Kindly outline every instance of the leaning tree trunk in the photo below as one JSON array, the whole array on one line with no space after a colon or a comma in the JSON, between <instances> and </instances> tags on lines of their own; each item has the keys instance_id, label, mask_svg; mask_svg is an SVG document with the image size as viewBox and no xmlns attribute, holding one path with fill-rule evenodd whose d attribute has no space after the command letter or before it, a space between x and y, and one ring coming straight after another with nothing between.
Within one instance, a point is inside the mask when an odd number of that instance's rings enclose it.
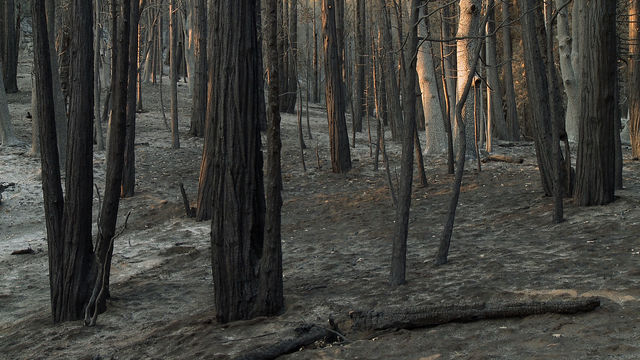
<instances>
[{"instance_id":1,"label":"leaning tree trunk","mask_svg":"<svg viewBox=\"0 0 640 360\"><path fill-rule=\"evenodd\" d=\"M540 18L541 9L537 7L538 2L534 0L518 0L521 6L522 20L522 39L524 52L525 68L529 98L529 108L532 114L536 153L544 193L548 196L552 195L553 169L551 121L548 78L542 53L540 46L541 42L537 35L536 18Z\"/></svg>"},{"instance_id":2,"label":"leaning tree trunk","mask_svg":"<svg viewBox=\"0 0 640 360\"><path fill-rule=\"evenodd\" d=\"M138 70L137 63L137 57L139 49L138 38L138 24L140 15L139 0L133 0L131 3L131 17L129 39L129 56L128 79L128 85L126 118L126 134L124 158L121 193L122 197L132 197L135 192L135 137L136 113L137 77Z\"/></svg>"},{"instance_id":3,"label":"leaning tree trunk","mask_svg":"<svg viewBox=\"0 0 640 360\"><path fill-rule=\"evenodd\" d=\"M457 146L456 165L454 181L452 188L452 195L449 204L447 217L441 238L437 254L435 260L435 265L445 265L448 261L448 256L458 203L460 195L465 163L467 141L458 141ZM473 79L475 78L474 73L468 72L465 79L460 79L463 85L458 95L459 100L456 104L455 115L456 128L458 132L458 138L462 139L466 137L465 133L466 129L463 123L465 115L463 113L472 84ZM476 68L481 50L481 43L477 43L474 48L469 48L470 62L471 68ZM493 7L494 1L488 0L487 9ZM482 23L480 29L483 29L485 23Z\"/></svg>"},{"instance_id":4,"label":"leaning tree trunk","mask_svg":"<svg viewBox=\"0 0 640 360\"><path fill-rule=\"evenodd\" d=\"M56 136L51 69L50 57L44 3L40 1L32 1L33 36L35 87L36 96L40 99L35 110L39 128L42 172L42 180L49 263L49 281L51 290L51 303L54 322L61 321L56 310L62 297L59 290L63 288L63 249L64 245L62 220L64 203L60 177L60 171Z\"/></svg>"},{"instance_id":5,"label":"leaning tree trunk","mask_svg":"<svg viewBox=\"0 0 640 360\"><path fill-rule=\"evenodd\" d=\"M420 44L417 54L417 64L416 64L421 94L421 105L423 109L425 122L426 144L425 153L439 155L447 152L447 138L438 90L435 69L433 61L432 45L430 41L425 41ZM430 35L428 17L424 17L426 13L425 7L420 7L420 17L425 19L418 24L418 36L421 38L426 38Z\"/></svg>"},{"instance_id":6,"label":"leaning tree trunk","mask_svg":"<svg viewBox=\"0 0 640 360\"><path fill-rule=\"evenodd\" d=\"M580 40L579 56L581 60L580 103L579 119L580 119L578 147L576 165L576 178L575 199L577 204L582 206L607 204L614 201L615 183L615 170L614 123L617 103L616 80L617 41L616 34L616 3L608 0L589 0L585 7L585 15L580 24Z\"/></svg>"},{"instance_id":7,"label":"leaning tree trunk","mask_svg":"<svg viewBox=\"0 0 640 360\"><path fill-rule=\"evenodd\" d=\"M398 201L396 212L392 252L390 282L392 286L397 286L405 283L407 242L408 233L413 173L413 163L414 135L416 131L416 96L415 92L417 79L416 66L416 54L418 45L417 36L417 27L419 16L420 0L412 0L411 5L410 28L408 32L406 55L404 63L404 93L403 99L405 115L401 166L401 181L399 186Z\"/></svg>"},{"instance_id":8,"label":"leaning tree trunk","mask_svg":"<svg viewBox=\"0 0 640 360\"><path fill-rule=\"evenodd\" d=\"M18 49L16 25L15 20L15 5L14 0L6 0L4 17L4 34L5 38L4 49L1 49L5 52L4 75L5 85L7 93L15 93L18 91L17 82Z\"/></svg>"},{"instance_id":9,"label":"leaning tree trunk","mask_svg":"<svg viewBox=\"0 0 640 360\"><path fill-rule=\"evenodd\" d=\"M468 74L476 70L471 67L472 57L471 52L481 40L476 37L482 32L480 22L481 0L460 0L460 15L457 36L462 39L457 41L457 79L466 79ZM466 139L454 139L457 141L467 141L466 149L468 156L476 157L474 132L474 97L468 97L464 106L464 113L463 113L466 137ZM457 82L457 91L458 95L461 93L465 84L461 81ZM455 103L460 101L459 95ZM458 122L456 120L456 127Z\"/></svg>"},{"instance_id":10,"label":"leaning tree trunk","mask_svg":"<svg viewBox=\"0 0 640 360\"><path fill-rule=\"evenodd\" d=\"M265 204L260 129L259 88L263 86L262 71L258 57L262 55L257 36L257 21L256 2L251 0L222 0L213 4L215 13L211 18L214 23L214 46L224 55L213 59L213 72L224 76L210 77L211 109L207 114L216 138L213 151L213 198L211 233L211 245L216 315L219 322L227 322L264 315L261 311L263 304L258 304L260 259L264 249Z\"/></svg>"},{"instance_id":11,"label":"leaning tree trunk","mask_svg":"<svg viewBox=\"0 0 640 360\"><path fill-rule=\"evenodd\" d=\"M629 4L629 49L628 72L628 95L629 117L628 123L631 145L632 155L635 159L640 158L640 91L636 91L640 88L640 0L632 0Z\"/></svg>"},{"instance_id":12,"label":"leaning tree trunk","mask_svg":"<svg viewBox=\"0 0 640 360\"><path fill-rule=\"evenodd\" d=\"M111 103L112 107L108 139L106 182L98 226L98 237L96 245L96 252L99 269L96 287L106 290L95 301L100 308L104 308L105 301L109 294L109 283L111 260L113 249L113 238L115 234L120 196L120 188L122 181L126 132L126 126L128 82L129 41L130 23L130 1L122 0L117 3L120 10L116 11L116 1L112 2L113 33L112 39L118 42L112 46L112 62L113 68L111 81L112 97Z\"/></svg>"},{"instance_id":13,"label":"leaning tree trunk","mask_svg":"<svg viewBox=\"0 0 640 360\"><path fill-rule=\"evenodd\" d=\"M345 114L345 100L344 87L342 83L341 72L342 67L338 49L334 0L322 0L322 18L324 37L324 64L326 76L325 84L326 86L326 100L331 152L331 160L333 173L343 173L351 170L351 164L349 142L346 125Z\"/></svg>"}]
</instances>

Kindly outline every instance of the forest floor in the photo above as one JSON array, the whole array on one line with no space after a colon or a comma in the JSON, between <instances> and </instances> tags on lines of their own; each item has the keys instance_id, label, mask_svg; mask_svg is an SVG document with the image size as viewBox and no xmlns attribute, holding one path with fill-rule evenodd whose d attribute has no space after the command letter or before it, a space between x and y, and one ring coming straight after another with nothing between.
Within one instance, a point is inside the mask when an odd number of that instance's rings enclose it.
<instances>
[{"instance_id":1,"label":"forest floor","mask_svg":"<svg viewBox=\"0 0 640 360\"><path fill-rule=\"evenodd\" d=\"M181 149L173 150L160 111L158 86L143 86L145 113L138 114L136 148L136 196L120 201L120 226L127 211L132 210L127 228L115 244L112 272L112 299L94 327L84 327L80 321L52 325L49 301L47 251L38 158L29 156L29 146L0 148L0 182L16 183L4 193L0 211L0 359L76 358L80 359L205 358L227 359L264 344L274 343L302 323L326 324L328 318L345 317L350 311L432 304L462 304L497 301L594 296L602 297L602 306L592 312L575 315L541 315L522 318L455 323L424 329L385 331L359 336L341 344L319 344L282 357L288 359L640 359L640 169L640 162L631 160L629 150L625 148L624 189L617 192L618 200L607 206L580 208L566 201L565 223L551 224L552 201L542 194L533 146L527 142L495 147L495 153L523 157L524 164L486 163L478 174L473 161L467 165L453 236L449 264L437 268L433 263L449 202L453 177L448 174L443 157L426 157L429 186L413 190L408 243L407 284L393 289L388 284L395 214L383 166L374 171L366 134L359 134L352 155L354 169L344 176L331 173L325 112L316 104L310 108L313 141L305 136L307 172L302 169L295 116L283 114L283 259L286 312L280 316L220 325L215 320L210 259L209 222L196 222L185 215L178 185L182 181L191 200L195 199L203 140L187 137L190 102L186 85L179 84ZM30 101L29 65L21 62L20 93L8 96L18 137L29 144L31 124L25 117ZM387 140L393 178L399 177L400 145ZM95 184L104 189L105 153L95 152ZM32 248L33 254L11 256L11 251ZM165 101L168 105L168 81L164 84ZM95 196L93 215L95 219L99 199ZM321 167L317 167L316 146Z\"/></svg>"}]
</instances>

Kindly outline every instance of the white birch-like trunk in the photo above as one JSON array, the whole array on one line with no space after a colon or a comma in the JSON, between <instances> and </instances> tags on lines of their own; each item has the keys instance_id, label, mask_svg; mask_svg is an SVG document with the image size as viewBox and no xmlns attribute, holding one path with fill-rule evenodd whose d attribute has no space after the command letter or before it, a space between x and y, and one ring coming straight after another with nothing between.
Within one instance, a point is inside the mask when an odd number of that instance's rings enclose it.
<instances>
[{"instance_id":1,"label":"white birch-like trunk","mask_svg":"<svg viewBox=\"0 0 640 360\"><path fill-rule=\"evenodd\" d=\"M557 20L557 36L559 47L560 66L564 90L567 97L567 106L565 120L567 134L569 141L577 141L579 119L578 115L579 105L579 93L578 80L574 72L578 67L578 48L579 44L577 31L579 28L578 24L583 12L581 5L579 1L574 2L573 7L571 30L569 24L568 7L559 8L565 4L565 0L555 0L556 9L559 9Z\"/></svg>"},{"instance_id":2,"label":"white birch-like trunk","mask_svg":"<svg viewBox=\"0 0 640 360\"><path fill-rule=\"evenodd\" d=\"M193 96L194 92L195 58L195 49L193 29L194 21L194 9L196 8L194 0L187 0L186 15L183 19L184 38L186 42L185 51L185 55L188 78L188 87L190 96Z\"/></svg>"},{"instance_id":3,"label":"white birch-like trunk","mask_svg":"<svg viewBox=\"0 0 640 360\"><path fill-rule=\"evenodd\" d=\"M478 37L482 34L482 25L480 21L481 8L482 2L479 0L460 0L460 13L457 37L462 39L457 41L457 79L466 79L470 71L475 71L472 67L472 56L471 52L476 48L479 41ZM476 153L475 148L474 105L474 98L470 93L466 100L463 111L463 120L466 132L467 156L475 157ZM465 85L463 81L457 81L457 98L456 104L460 100L459 96L463 91ZM456 129L455 134L454 141L460 141L457 138L458 131Z\"/></svg>"},{"instance_id":4,"label":"white birch-like trunk","mask_svg":"<svg viewBox=\"0 0 640 360\"><path fill-rule=\"evenodd\" d=\"M430 41L423 41L419 47L417 55L417 62L416 67L418 75L423 109L425 121L426 145L424 153L430 155L437 155L446 153L447 149L447 137L438 94L437 81L433 62L432 45ZM429 32L427 20L420 22L418 26L418 37L423 38L428 37ZM424 7L420 7L420 18L424 17Z\"/></svg>"}]
</instances>

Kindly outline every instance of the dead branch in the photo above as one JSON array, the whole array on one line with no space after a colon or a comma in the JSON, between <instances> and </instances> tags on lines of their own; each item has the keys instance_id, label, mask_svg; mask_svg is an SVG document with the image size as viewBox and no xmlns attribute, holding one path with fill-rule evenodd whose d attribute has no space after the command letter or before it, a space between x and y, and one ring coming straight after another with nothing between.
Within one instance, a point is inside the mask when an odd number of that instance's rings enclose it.
<instances>
[{"instance_id":1,"label":"dead branch","mask_svg":"<svg viewBox=\"0 0 640 360\"><path fill-rule=\"evenodd\" d=\"M187 217L191 218L195 217L195 209L191 207L185 190L184 187L183 183L179 183L179 185L181 192L184 206Z\"/></svg>"},{"instance_id":2,"label":"dead branch","mask_svg":"<svg viewBox=\"0 0 640 360\"><path fill-rule=\"evenodd\" d=\"M296 336L283 339L274 344L264 346L247 352L236 357L235 360L268 360L275 359L282 355L294 352L303 347L314 343L321 340L327 340L335 338L334 332L326 328L311 324L307 324L295 329Z\"/></svg>"},{"instance_id":3,"label":"dead branch","mask_svg":"<svg viewBox=\"0 0 640 360\"><path fill-rule=\"evenodd\" d=\"M482 162L485 163L492 161L497 162L502 162L511 163L522 164L524 161L524 159L505 155L498 155L492 154L483 159Z\"/></svg>"}]
</instances>

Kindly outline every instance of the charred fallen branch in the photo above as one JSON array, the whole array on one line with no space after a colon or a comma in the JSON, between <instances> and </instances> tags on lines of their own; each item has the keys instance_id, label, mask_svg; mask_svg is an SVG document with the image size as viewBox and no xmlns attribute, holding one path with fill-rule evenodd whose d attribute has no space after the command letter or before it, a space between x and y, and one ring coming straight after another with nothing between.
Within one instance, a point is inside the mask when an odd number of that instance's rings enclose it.
<instances>
[{"instance_id":1,"label":"charred fallen branch","mask_svg":"<svg viewBox=\"0 0 640 360\"><path fill-rule=\"evenodd\" d=\"M423 306L405 309L396 309L362 312L353 311L349 315L349 319L345 324L353 331L362 331L381 330L391 328L398 328L409 329L436 326L453 322L470 322L488 319L517 318L548 313L565 314L572 314L591 311L600 306L600 300L594 297L584 298L558 299L543 301L504 302L492 303L482 303L466 305L431 306Z\"/></svg>"},{"instance_id":2,"label":"charred fallen branch","mask_svg":"<svg viewBox=\"0 0 640 360\"><path fill-rule=\"evenodd\" d=\"M282 355L294 352L302 347L310 345L320 340L330 341L335 338L335 333L326 328L311 324L302 326L295 329L295 336L289 337L279 341L277 343L261 347L247 352L235 358L235 360L268 360L275 359Z\"/></svg>"}]
</instances>

